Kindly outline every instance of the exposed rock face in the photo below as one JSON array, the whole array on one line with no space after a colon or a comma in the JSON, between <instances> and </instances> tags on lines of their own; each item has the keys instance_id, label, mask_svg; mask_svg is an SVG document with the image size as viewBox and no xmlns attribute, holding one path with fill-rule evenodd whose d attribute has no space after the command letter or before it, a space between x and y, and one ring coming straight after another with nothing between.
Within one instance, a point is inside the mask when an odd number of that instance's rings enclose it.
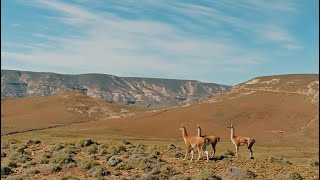
<instances>
[{"instance_id":1,"label":"exposed rock face","mask_svg":"<svg viewBox=\"0 0 320 180\"><path fill-rule=\"evenodd\" d=\"M158 79L152 78L119 77L105 74L91 74L69 75L52 73L40 72L17 71L11 70L1 70L1 99L34 96L45 96L72 91L76 91L87 95L91 97L106 100L104 101L120 104L133 104L142 107L158 108L163 107L168 107L186 104L193 101L197 101L217 94L227 90L231 87L229 86L211 83L203 83L199 81L191 80Z\"/></svg>"}]
</instances>

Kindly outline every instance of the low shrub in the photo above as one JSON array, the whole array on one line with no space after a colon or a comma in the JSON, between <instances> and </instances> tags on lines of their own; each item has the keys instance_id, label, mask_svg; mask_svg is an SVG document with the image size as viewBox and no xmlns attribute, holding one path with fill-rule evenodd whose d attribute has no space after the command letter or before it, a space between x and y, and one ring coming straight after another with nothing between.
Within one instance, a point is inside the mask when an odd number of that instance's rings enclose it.
<instances>
[{"instance_id":1,"label":"low shrub","mask_svg":"<svg viewBox=\"0 0 320 180\"><path fill-rule=\"evenodd\" d=\"M194 179L197 180L221 180L221 177L216 175L213 171L212 171L206 170L208 171L203 171L197 174Z\"/></svg>"},{"instance_id":2,"label":"low shrub","mask_svg":"<svg viewBox=\"0 0 320 180\"><path fill-rule=\"evenodd\" d=\"M13 172L10 167L6 166L2 166L1 169L1 176L5 175L9 175Z\"/></svg>"},{"instance_id":3,"label":"low shrub","mask_svg":"<svg viewBox=\"0 0 320 180\"><path fill-rule=\"evenodd\" d=\"M231 176L239 178L247 178L247 179L251 178L255 178L256 176L257 175L253 172L249 170L240 168L238 167L231 167L227 169L227 173Z\"/></svg>"},{"instance_id":4,"label":"low shrub","mask_svg":"<svg viewBox=\"0 0 320 180\"><path fill-rule=\"evenodd\" d=\"M95 177L99 177L111 175L109 174L112 174L103 167L101 166L96 166L92 168L89 170L89 172L91 175L91 176Z\"/></svg>"},{"instance_id":5,"label":"low shrub","mask_svg":"<svg viewBox=\"0 0 320 180\"><path fill-rule=\"evenodd\" d=\"M79 166L80 168L85 169L91 169L91 168L96 166L100 164L95 161L89 158L84 158L86 159L81 160Z\"/></svg>"},{"instance_id":6,"label":"low shrub","mask_svg":"<svg viewBox=\"0 0 320 180\"><path fill-rule=\"evenodd\" d=\"M115 169L120 170L128 170L133 168L129 165L123 162L121 162L115 166Z\"/></svg>"},{"instance_id":7,"label":"low shrub","mask_svg":"<svg viewBox=\"0 0 320 180\"><path fill-rule=\"evenodd\" d=\"M287 179L292 180L303 180L303 177L297 172L291 172L287 175Z\"/></svg>"}]
</instances>

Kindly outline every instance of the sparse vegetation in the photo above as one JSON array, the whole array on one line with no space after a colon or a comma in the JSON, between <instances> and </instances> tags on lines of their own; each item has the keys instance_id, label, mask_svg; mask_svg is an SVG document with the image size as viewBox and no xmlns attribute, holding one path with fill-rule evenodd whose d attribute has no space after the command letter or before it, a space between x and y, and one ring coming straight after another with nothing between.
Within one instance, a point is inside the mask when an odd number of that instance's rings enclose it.
<instances>
[{"instance_id":1,"label":"sparse vegetation","mask_svg":"<svg viewBox=\"0 0 320 180\"><path fill-rule=\"evenodd\" d=\"M95 142L94 141L90 139L85 139L87 140L81 140L78 144L79 147L84 147L89 146L93 144L95 144Z\"/></svg>"},{"instance_id":2,"label":"sparse vegetation","mask_svg":"<svg viewBox=\"0 0 320 180\"><path fill-rule=\"evenodd\" d=\"M87 170L91 169L91 168L96 166L100 164L94 160L90 158L84 158L86 159L82 159L80 162L79 167L83 169L89 169Z\"/></svg>"},{"instance_id":3,"label":"sparse vegetation","mask_svg":"<svg viewBox=\"0 0 320 180\"><path fill-rule=\"evenodd\" d=\"M299 173L295 172L291 172L287 175L287 179L290 180L303 180L303 178Z\"/></svg>"},{"instance_id":4,"label":"sparse vegetation","mask_svg":"<svg viewBox=\"0 0 320 180\"><path fill-rule=\"evenodd\" d=\"M39 144L42 142L39 140L28 140L27 143L27 145L32 145Z\"/></svg>"},{"instance_id":5,"label":"sparse vegetation","mask_svg":"<svg viewBox=\"0 0 320 180\"><path fill-rule=\"evenodd\" d=\"M58 165L60 164L49 164L49 168L48 166L49 169L52 173L57 172L59 172L62 168Z\"/></svg>"},{"instance_id":6,"label":"sparse vegetation","mask_svg":"<svg viewBox=\"0 0 320 180\"><path fill-rule=\"evenodd\" d=\"M196 174L195 179L196 180L221 180L221 177L217 176L213 171L206 170L204 171L199 172L201 173Z\"/></svg>"},{"instance_id":7,"label":"sparse vegetation","mask_svg":"<svg viewBox=\"0 0 320 180\"><path fill-rule=\"evenodd\" d=\"M314 159L310 159L307 164L307 166L314 167L319 167L319 161L318 161Z\"/></svg>"},{"instance_id":8,"label":"sparse vegetation","mask_svg":"<svg viewBox=\"0 0 320 180\"><path fill-rule=\"evenodd\" d=\"M114 167L118 170L127 170L132 169L132 167L126 163L125 162L121 162Z\"/></svg>"},{"instance_id":9,"label":"sparse vegetation","mask_svg":"<svg viewBox=\"0 0 320 180\"><path fill-rule=\"evenodd\" d=\"M4 175L8 175L12 173L12 171L10 167L6 166L1 166L1 176Z\"/></svg>"},{"instance_id":10,"label":"sparse vegetation","mask_svg":"<svg viewBox=\"0 0 320 180\"><path fill-rule=\"evenodd\" d=\"M70 163L75 162L72 158L72 156L71 155L64 152L62 152L55 154L50 160L49 159L50 163L55 163L59 165L59 166L66 165Z\"/></svg>"},{"instance_id":11,"label":"sparse vegetation","mask_svg":"<svg viewBox=\"0 0 320 180\"><path fill-rule=\"evenodd\" d=\"M245 179L255 178L256 176L257 175L253 172L249 170L240 168L238 167L231 167L227 169L227 173L231 176L238 178L247 178Z\"/></svg>"},{"instance_id":12,"label":"sparse vegetation","mask_svg":"<svg viewBox=\"0 0 320 180\"><path fill-rule=\"evenodd\" d=\"M181 161L185 154L175 145L162 145L148 146L141 144L135 144L126 142L108 143L83 143L89 146L75 145L71 143L57 143L52 146L41 143L44 147L44 151L36 152L38 146L29 143L29 147L25 147L23 144L19 143L14 146L10 145L10 148L5 152L9 152L7 156L3 158L2 171L3 176L12 177L31 177L35 175L45 178L49 174L61 174L56 172L63 170L63 173L68 172L76 172L79 170L91 178L102 179L109 178L103 176L115 176L122 180L147 179L160 179L181 180L202 179L200 180L231 179L252 179L258 176L262 179L268 179L269 176L263 176L264 171L262 167L274 168L276 169L280 167L284 168L283 172L287 172L294 167L295 173L285 175L281 175L287 179L298 179L308 173L306 171L314 172L312 177L319 177L314 168L305 167L306 169L302 171L293 164L286 163L286 159L271 157L266 160L255 160L248 164L249 160L240 158L236 158L232 157L233 151L227 151L220 153L225 155L216 156L211 162L207 163L202 160L194 164L187 161ZM63 179L75 179L74 177L65 175L58 178ZM308 166L316 167L316 161L310 161ZM257 169L256 161L262 164L261 169ZM55 145L57 147L64 146L58 150L53 150ZM245 163L249 167L242 167ZM254 171L248 170L251 166ZM229 167L232 161L233 167ZM222 160L226 157L228 161ZM101 153L98 151L106 151ZM276 177L280 178L278 174Z\"/></svg>"},{"instance_id":13,"label":"sparse vegetation","mask_svg":"<svg viewBox=\"0 0 320 180\"><path fill-rule=\"evenodd\" d=\"M96 166L92 168L89 170L89 173L94 177L98 177L110 175L110 172L105 169L104 167L100 166Z\"/></svg>"}]
</instances>

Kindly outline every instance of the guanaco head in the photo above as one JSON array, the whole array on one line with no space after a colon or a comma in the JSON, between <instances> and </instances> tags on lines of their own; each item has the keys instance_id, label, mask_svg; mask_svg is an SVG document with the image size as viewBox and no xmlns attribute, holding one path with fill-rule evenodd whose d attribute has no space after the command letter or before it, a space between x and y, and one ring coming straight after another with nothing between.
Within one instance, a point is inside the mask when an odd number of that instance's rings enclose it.
<instances>
[{"instance_id":1,"label":"guanaco head","mask_svg":"<svg viewBox=\"0 0 320 180\"><path fill-rule=\"evenodd\" d=\"M197 123L197 126L196 130L201 129L199 125Z\"/></svg>"},{"instance_id":2,"label":"guanaco head","mask_svg":"<svg viewBox=\"0 0 320 180\"><path fill-rule=\"evenodd\" d=\"M180 128L177 129L180 130L182 130L180 131L184 130L185 127L182 123Z\"/></svg>"},{"instance_id":3,"label":"guanaco head","mask_svg":"<svg viewBox=\"0 0 320 180\"><path fill-rule=\"evenodd\" d=\"M226 128L233 128L233 124L231 123L232 124L228 127Z\"/></svg>"}]
</instances>

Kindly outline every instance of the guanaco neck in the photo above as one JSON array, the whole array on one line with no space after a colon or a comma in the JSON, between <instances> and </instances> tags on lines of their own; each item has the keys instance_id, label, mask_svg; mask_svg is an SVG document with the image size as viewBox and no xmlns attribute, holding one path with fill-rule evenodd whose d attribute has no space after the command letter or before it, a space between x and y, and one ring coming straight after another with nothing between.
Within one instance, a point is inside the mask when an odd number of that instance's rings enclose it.
<instances>
[{"instance_id":1,"label":"guanaco neck","mask_svg":"<svg viewBox=\"0 0 320 180\"><path fill-rule=\"evenodd\" d=\"M197 130L198 130L198 132L197 136L200 137L201 135L201 128L199 126Z\"/></svg>"},{"instance_id":2,"label":"guanaco neck","mask_svg":"<svg viewBox=\"0 0 320 180\"><path fill-rule=\"evenodd\" d=\"M231 138L232 140L235 136L234 127L231 127Z\"/></svg>"},{"instance_id":3,"label":"guanaco neck","mask_svg":"<svg viewBox=\"0 0 320 180\"><path fill-rule=\"evenodd\" d=\"M182 130L183 138L186 138L188 135L185 127L183 127L183 132Z\"/></svg>"}]
</instances>

